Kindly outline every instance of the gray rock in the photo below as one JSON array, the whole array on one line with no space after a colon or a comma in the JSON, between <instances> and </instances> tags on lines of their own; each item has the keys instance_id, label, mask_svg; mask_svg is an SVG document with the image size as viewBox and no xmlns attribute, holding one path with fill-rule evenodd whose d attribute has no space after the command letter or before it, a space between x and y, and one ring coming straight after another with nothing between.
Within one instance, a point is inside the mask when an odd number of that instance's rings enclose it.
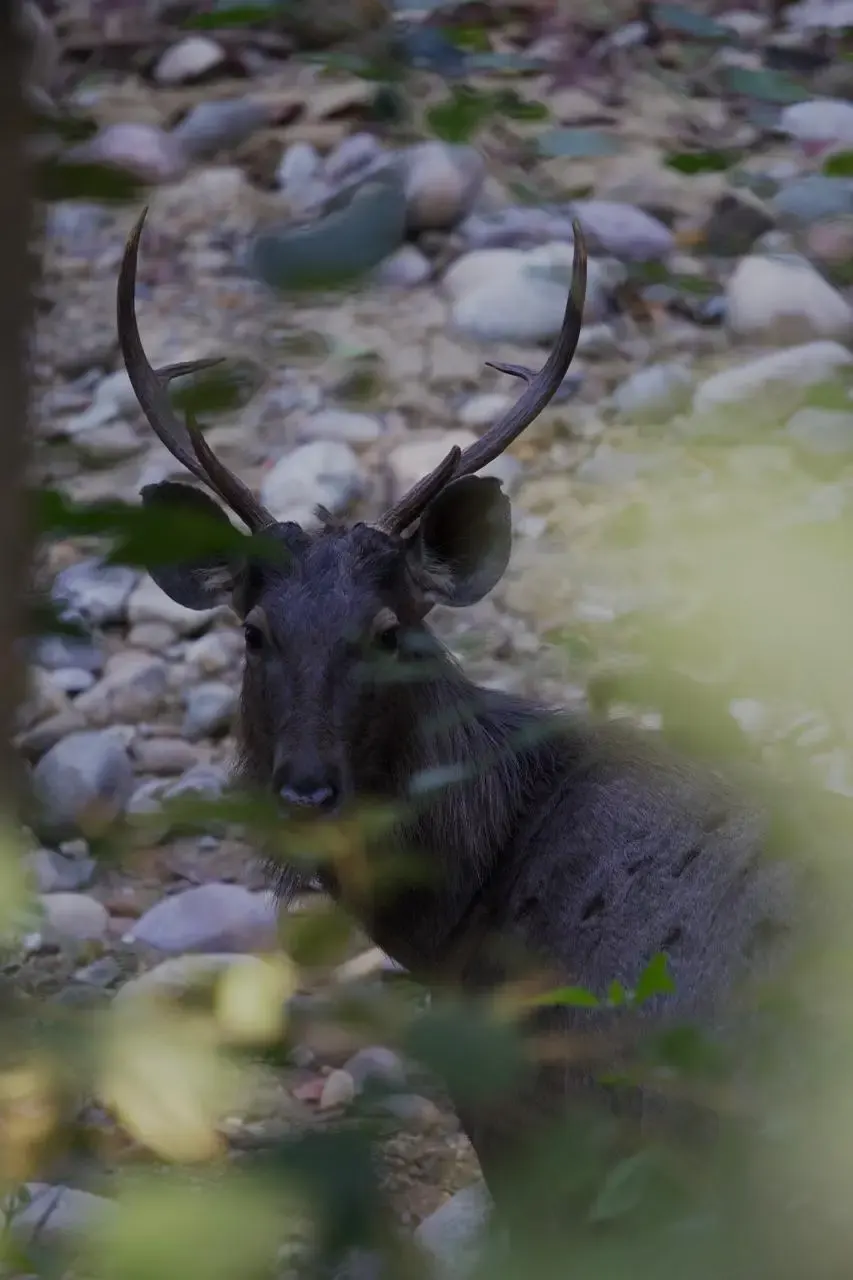
<instances>
[{"instance_id":1,"label":"gray rock","mask_svg":"<svg viewBox=\"0 0 853 1280\"><path fill-rule=\"evenodd\" d=\"M494 249L475 251L457 260L445 275L444 286L453 301L451 318L455 329L466 336L485 343L505 342L520 345L552 341L559 332L565 311L572 266L572 245L555 241L534 250ZM618 266L612 270L591 259L588 264L584 317L587 325L604 316L610 291L624 269Z\"/></svg>"},{"instance_id":2,"label":"gray rock","mask_svg":"<svg viewBox=\"0 0 853 1280\"><path fill-rule=\"evenodd\" d=\"M315 184L320 176L323 166L322 159L314 146L307 142L297 141L285 149L276 171L276 179L280 187L288 192L292 190Z\"/></svg>"},{"instance_id":3,"label":"gray rock","mask_svg":"<svg viewBox=\"0 0 853 1280\"><path fill-rule=\"evenodd\" d=\"M190 953L207 952L219 954L248 952L269 944L275 938L277 914L273 899L266 892L256 893L234 884L213 883L186 890L164 899L148 911L135 923L127 936L127 940L172 953Z\"/></svg>"},{"instance_id":4,"label":"gray rock","mask_svg":"<svg viewBox=\"0 0 853 1280\"><path fill-rule=\"evenodd\" d=\"M268 104L249 98L237 98L218 101L205 101L194 105L172 131L172 135L181 145L185 153L193 159L203 159L214 155L221 150L233 150L270 122L271 114Z\"/></svg>"},{"instance_id":5,"label":"gray rock","mask_svg":"<svg viewBox=\"0 0 853 1280\"><path fill-rule=\"evenodd\" d=\"M131 624L152 623L165 623L182 635L193 635L203 631L222 611L216 608L209 610L194 610L186 608L173 600L146 574L135 588L127 601L127 617Z\"/></svg>"},{"instance_id":6,"label":"gray rock","mask_svg":"<svg viewBox=\"0 0 853 1280\"><path fill-rule=\"evenodd\" d=\"M173 86L194 81L209 73L221 65L225 60L225 51L213 38L200 34L194 34L186 37L167 49L158 60L154 68L153 75L157 83L166 86Z\"/></svg>"},{"instance_id":7,"label":"gray rock","mask_svg":"<svg viewBox=\"0 0 853 1280\"><path fill-rule=\"evenodd\" d=\"M85 857L79 858L66 856L58 851L40 848L26 854L25 862L41 894L49 894L57 892L75 892L87 887L93 877L96 865L94 859Z\"/></svg>"},{"instance_id":8,"label":"gray rock","mask_svg":"<svg viewBox=\"0 0 853 1280\"><path fill-rule=\"evenodd\" d=\"M634 418L664 421L687 406L689 402L694 379L690 369L677 361L646 366L637 371L616 388L612 396L613 408L622 416Z\"/></svg>"},{"instance_id":9,"label":"gray rock","mask_svg":"<svg viewBox=\"0 0 853 1280\"><path fill-rule=\"evenodd\" d=\"M693 397L693 413L704 413L723 405L744 401L761 394L770 387L777 386L803 387L826 380L843 367L853 363L853 355L842 345L834 341L822 340L791 347L755 358L714 374L699 385Z\"/></svg>"},{"instance_id":10,"label":"gray rock","mask_svg":"<svg viewBox=\"0 0 853 1280\"><path fill-rule=\"evenodd\" d=\"M632 482L653 464L653 460L645 455L617 450L604 442L596 448L595 452L581 463L577 470L576 475L578 480L587 483L609 485L619 485Z\"/></svg>"},{"instance_id":11,"label":"gray rock","mask_svg":"<svg viewBox=\"0 0 853 1280\"><path fill-rule=\"evenodd\" d=\"M261 487L261 500L276 518L311 521L315 507L320 504L334 514L342 514L364 494L366 482L364 472L353 450L344 441L318 440L298 447L277 462L264 478Z\"/></svg>"},{"instance_id":12,"label":"gray rock","mask_svg":"<svg viewBox=\"0 0 853 1280\"><path fill-rule=\"evenodd\" d=\"M162 708L168 687L167 668L165 662L151 654L129 650L118 654L109 662L104 676L95 686L77 698L76 706L92 725L105 726L111 723L134 723L155 717Z\"/></svg>"},{"instance_id":13,"label":"gray rock","mask_svg":"<svg viewBox=\"0 0 853 1280\"><path fill-rule=\"evenodd\" d=\"M121 735L111 731L84 731L70 734L48 751L33 769L32 788L40 809L35 827L45 839L71 839L79 833L78 821L88 814L101 826L121 814L131 794L133 786L133 767Z\"/></svg>"},{"instance_id":14,"label":"gray rock","mask_svg":"<svg viewBox=\"0 0 853 1280\"><path fill-rule=\"evenodd\" d=\"M383 168L353 187L337 194L320 215L300 224L284 223L267 227L258 233L248 246L245 258L246 269L253 277L274 288L285 290L336 288L355 281L372 271L404 242L406 226L406 200L400 175L392 168Z\"/></svg>"},{"instance_id":15,"label":"gray rock","mask_svg":"<svg viewBox=\"0 0 853 1280\"><path fill-rule=\"evenodd\" d=\"M759 238L774 227L774 219L758 200L743 192L726 192L714 204L703 228L703 247L712 256L738 256L748 252Z\"/></svg>"},{"instance_id":16,"label":"gray rock","mask_svg":"<svg viewBox=\"0 0 853 1280\"><path fill-rule=\"evenodd\" d=\"M126 621L128 600L139 576L134 570L121 565L107 565L95 558L82 561L61 571L54 581L52 593L56 601L67 605L72 615L97 625L108 625Z\"/></svg>"},{"instance_id":17,"label":"gray rock","mask_svg":"<svg viewBox=\"0 0 853 1280\"><path fill-rule=\"evenodd\" d=\"M40 930L44 941L76 941L80 942L102 940L106 935L109 924L109 914L100 902L84 894L71 892L54 892L40 896L40 904L44 914L44 922Z\"/></svg>"},{"instance_id":18,"label":"gray rock","mask_svg":"<svg viewBox=\"0 0 853 1280\"><path fill-rule=\"evenodd\" d=\"M415 245L407 244L402 246L379 264L374 274L377 284L395 288L413 288L428 281L432 274L432 266L424 254Z\"/></svg>"},{"instance_id":19,"label":"gray rock","mask_svg":"<svg viewBox=\"0 0 853 1280\"><path fill-rule=\"evenodd\" d=\"M470 211L481 189L485 175L485 162L480 152L468 145L454 145L438 140L428 140L404 149L397 158L403 175L408 229L412 232L449 229L458 224Z\"/></svg>"},{"instance_id":20,"label":"gray rock","mask_svg":"<svg viewBox=\"0 0 853 1280\"><path fill-rule=\"evenodd\" d=\"M353 1079L356 1091L360 1092L370 1080L386 1085L402 1085L405 1081L405 1070L399 1055L385 1046L375 1045L362 1048L349 1058L343 1067Z\"/></svg>"},{"instance_id":21,"label":"gray rock","mask_svg":"<svg viewBox=\"0 0 853 1280\"><path fill-rule=\"evenodd\" d=\"M142 123L123 122L108 125L92 139L74 148L69 157L77 161L113 165L128 172L142 182L151 183L174 181L186 171L187 157L178 139L156 126Z\"/></svg>"},{"instance_id":22,"label":"gray rock","mask_svg":"<svg viewBox=\"0 0 853 1280\"><path fill-rule=\"evenodd\" d=\"M229 732L237 709L238 698L235 689L222 682L212 681L200 684L188 690L184 698L186 711L182 728L183 734L193 742L205 737L217 737Z\"/></svg>"},{"instance_id":23,"label":"gray rock","mask_svg":"<svg viewBox=\"0 0 853 1280\"><path fill-rule=\"evenodd\" d=\"M554 241L573 242L571 214L565 210L524 205L509 207L486 213L474 212L458 227L458 233L469 250L490 248L513 247L523 248L532 247Z\"/></svg>"},{"instance_id":24,"label":"gray rock","mask_svg":"<svg viewBox=\"0 0 853 1280\"><path fill-rule=\"evenodd\" d=\"M783 185L770 202L771 209L780 218L796 224L808 225L828 219L853 213L853 180L813 174L792 181Z\"/></svg>"},{"instance_id":25,"label":"gray rock","mask_svg":"<svg viewBox=\"0 0 853 1280\"><path fill-rule=\"evenodd\" d=\"M71 697L87 691L95 684L96 678L91 672L81 668L71 668L67 667L56 670L51 674L56 686Z\"/></svg>"},{"instance_id":26,"label":"gray rock","mask_svg":"<svg viewBox=\"0 0 853 1280\"><path fill-rule=\"evenodd\" d=\"M577 218L592 250L625 261L649 261L666 257L674 248L673 232L658 219L631 205L610 201L590 199L575 201L570 208Z\"/></svg>"},{"instance_id":27,"label":"gray rock","mask_svg":"<svg viewBox=\"0 0 853 1280\"><path fill-rule=\"evenodd\" d=\"M447 454L450 448L457 444L463 450L476 441L477 437L469 430L459 429L447 432L440 437L425 440L415 439L403 442L392 450L388 457L388 464L394 479L396 490L402 493L435 467ZM511 454L504 454L480 470L480 475L495 475L510 489L521 476L521 464Z\"/></svg>"},{"instance_id":28,"label":"gray rock","mask_svg":"<svg viewBox=\"0 0 853 1280\"><path fill-rule=\"evenodd\" d=\"M807 260L795 255L764 256L752 255L741 260L728 282L726 291L728 327L737 335L770 344L806 341L810 338L845 336L853 330L853 309L844 297L815 270Z\"/></svg>"},{"instance_id":29,"label":"gray rock","mask_svg":"<svg viewBox=\"0 0 853 1280\"><path fill-rule=\"evenodd\" d=\"M194 953L171 957L159 963L153 968L124 984L116 994L116 1000L123 1003L129 1000L154 996L179 996L196 985L205 985L228 970L241 969L258 973L262 979L267 973L267 967L263 959L251 954L226 953L204 954ZM126 935L127 940L132 940L132 935Z\"/></svg>"},{"instance_id":30,"label":"gray rock","mask_svg":"<svg viewBox=\"0 0 853 1280\"><path fill-rule=\"evenodd\" d=\"M199 763L186 770L179 779L165 788L162 792L163 801L175 800L188 795L196 795L212 800L218 799L227 787L229 779L227 771L219 765Z\"/></svg>"},{"instance_id":31,"label":"gray rock","mask_svg":"<svg viewBox=\"0 0 853 1280\"><path fill-rule=\"evenodd\" d=\"M853 404L849 413L806 407L798 411L787 423L786 432L801 448L808 452L823 456L840 456L853 453Z\"/></svg>"},{"instance_id":32,"label":"gray rock","mask_svg":"<svg viewBox=\"0 0 853 1280\"><path fill-rule=\"evenodd\" d=\"M98 643L87 637L77 637L58 633L42 637L38 640L35 651L34 660L38 665L48 670L57 671L72 668L96 675L103 669L104 658L102 649Z\"/></svg>"},{"instance_id":33,"label":"gray rock","mask_svg":"<svg viewBox=\"0 0 853 1280\"><path fill-rule=\"evenodd\" d=\"M492 1209L491 1201L483 1183L475 1183L457 1192L437 1210L422 1221L415 1233L416 1242L429 1253L438 1265L437 1280L463 1280L475 1267L482 1248Z\"/></svg>"},{"instance_id":34,"label":"gray rock","mask_svg":"<svg viewBox=\"0 0 853 1280\"><path fill-rule=\"evenodd\" d=\"M7 1225L13 1233L25 1239L37 1236L40 1240L56 1241L75 1237L80 1238L109 1219L117 1211L114 1203L106 1198L78 1189L36 1182L26 1183L29 1202L12 1215ZM0 1222L4 1218L0 1212Z\"/></svg>"},{"instance_id":35,"label":"gray rock","mask_svg":"<svg viewBox=\"0 0 853 1280\"><path fill-rule=\"evenodd\" d=\"M340 441L354 446L371 444L379 440L384 430L381 423L374 415L341 409L329 408L312 415L299 424L299 435L306 440Z\"/></svg>"},{"instance_id":36,"label":"gray rock","mask_svg":"<svg viewBox=\"0 0 853 1280\"><path fill-rule=\"evenodd\" d=\"M388 162L388 157L379 139L370 133L360 132L346 136L327 157L324 166L324 177L334 187L350 181Z\"/></svg>"},{"instance_id":37,"label":"gray rock","mask_svg":"<svg viewBox=\"0 0 853 1280\"><path fill-rule=\"evenodd\" d=\"M198 763L196 749L181 738L162 737L138 740L133 746L133 755L140 773L171 776L183 773L187 769L193 768Z\"/></svg>"},{"instance_id":38,"label":"gray rock","mask_svg":"<svg viewBox=\"0 0 853 1280\"><path fill-rule=\"evenodd\" d=\"M819 98L787 105L781 112L777 125L778 131L786 133L806 148L815 148L821 151L853 147L853 103L837 98Z\"/></svg>"}]
</instances>

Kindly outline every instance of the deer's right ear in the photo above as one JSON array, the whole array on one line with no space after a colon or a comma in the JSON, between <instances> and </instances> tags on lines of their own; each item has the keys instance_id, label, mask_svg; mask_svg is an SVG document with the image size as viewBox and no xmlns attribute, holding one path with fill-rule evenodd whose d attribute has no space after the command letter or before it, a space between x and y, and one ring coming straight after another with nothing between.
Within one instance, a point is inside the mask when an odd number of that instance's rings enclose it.
<instances>
[{"instance_id":1,"label":"deer's right ear","mask_svg":"<svg viewBox=\"0 0 853 1280\"><path fill-rule=\"evenodd\" d=\"M455 607L470 605L482 599L498 582L506 569L511 549L511 516L509 499L502 491L500 481L493 477L467 476L450 482L432 501L423 514L419 530L413 540L411 566L431 601Z\"/></svg>"},{"instance_id":2,"label":"deer's right ear","mask_svg":"<svg viewBox=\"0 0 853 1280\"><path fill-rule=\"evenodd\" d=\"M170 598L188 609L205 610L228 602L237 577L234 564L222 555L213 553L208 557L190 562L152 565L149 571L155 582ZM209 520L213 518L231 527L231 523L224 511L214 500L197 488L179 482L165 481L143 487L141 491L143 506L151 510L201 515Z\"/></svg>"}]
</instances>

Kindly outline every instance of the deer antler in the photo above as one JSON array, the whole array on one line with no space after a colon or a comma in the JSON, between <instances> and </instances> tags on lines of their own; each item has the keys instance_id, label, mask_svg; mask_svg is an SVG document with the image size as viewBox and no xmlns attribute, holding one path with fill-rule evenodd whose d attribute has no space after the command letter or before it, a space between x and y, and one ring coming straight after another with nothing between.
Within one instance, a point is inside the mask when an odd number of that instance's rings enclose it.
<instances>
[{"instance_id":1,"label":"deer antler","mask_svg":"<svg viewBox=\"0 0 853 1280\"><path fill-rule=\"evenodd\" d=\"M379 524L386 532L400 534L418 518L432 499L450 480L474 473L499 456L534 420L548 404L561 384L574 356L581 329L587 277L587 255L585 242L579 222L575 218L573 222L574 248L571 284L562 326L555 345L544 366L537 372L520 365L486 362L493 368L524 380L527 384L526 389L512 407L478 440L462 452L454 450L430 473L419 481L383 516Z\"/></svg>"},{"instance_id":2,"label":"deer antler","mask_svg":"<svg viewBox=\"0 0 853 1280\"><path fill-rule=\"evenodd\" d=\"M158 371L151 366L142 346L135 310L135 292L139 243L148 208L142 211L127 241L120 270L117 291L117 322L119 342L131 385L152 429L174 457L189 471L216 493L244 522L253 533L275 522L273 516L254 496L246 485L216 457L193 418L188 413L186 424L180 422L168 397L166 386L173 378L217 364L220 360L210 359L172 364Z\"/></svg>"}]
</instances>

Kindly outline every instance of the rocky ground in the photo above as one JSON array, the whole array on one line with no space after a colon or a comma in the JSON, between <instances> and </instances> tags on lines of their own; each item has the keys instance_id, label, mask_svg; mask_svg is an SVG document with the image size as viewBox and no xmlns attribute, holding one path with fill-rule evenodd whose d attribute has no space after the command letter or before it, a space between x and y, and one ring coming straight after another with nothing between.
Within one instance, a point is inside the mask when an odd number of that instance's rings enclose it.
<instances>
[{"instance_id":1,"label":"rocky ground","mask_svg":"<svg viewBox=\"0 0 853 1280\"><path fill-rule=\"evenodd\" d=\"M178 40L159 54L150 74L85 77L67 96L99 122L87 149L151 183L138 298L141 331L153 364L226 354L240 374L239 405L210 419L208 440L278 516L309 521L318 502L339 515L370 516L457 443L469 442L506 406L515 389L483 364L487 358L538 365L559 326L571 264L571 216L581 219L591 254L586 320L575 365L553 405L494 468L514 497L515 547L507 579L477 608L436 618L442 635L478 681L583 707L591 678L626 655L626 630L641 611L676 617L694 597L689 547L748 527L782 546L788 529L844 521L853 497L853 180L826 164L853 149L853 63L811 68L799 102L759 101L726 88L733 70L767 74L765 18L741 12L717 15L729 35L707 60L705 90L692 94L627 41L618 102L595 77L567 89L536 73L511 82L522 101L547 104L550 121L504 118L486 124L474 145L400 138L370 118L370 81L259 53L247 72L213 36ZM89 628L86 640L53 636L38 643L18 736L40 804L27 863L43 909L6 972L28 989L71 1001L112 994L151 969L163 982L181 981L181 955L241 956L275 944L275 915L250 849L228 830L190 838L163 821L117 863L102 859L97 831L145 815L180 795L220 796L227 782L243 638L232 616L183 611L140 572L100 562L96 543L53 541L42 566L56 600ZM41 481L82 502L119 496L133 502L142 484L180 472L144 423L119 362L114 319L115 272L138 206L114 209L69 200L48 209L35 367L36 464ZM477 1174L472 1154L441 1103L404 1090L385 1156L388 1184L402 1221L419 1224ZM354 1057L305 1048L289 1069L270 1074L247 1113L229 1120L234 1145L270 1126L314 1123L345 1110L371 1073L403 1079L402 1063L377 1045ZM798 687L768 703L762 661L729 707L734 720L764 741L794 735L833 787L849 787L845 741ZM342 294L282 292L300 261L318 252L370 262L370 276ZM791 7L781 47L808 52L814 39L807 5ZM687 153L707 158L685 173L666 159ZM715 146L738 152L724 168L706 162ZM535 204L518 202L519 177L541 192ZM552 140L531 163L529 142L551 131ZM133 1144L115 1138L116 1159L133 1157ZM499 72L480 72L472 83L503 84ZM67 1200L68 1222L88 1208Z\"/></svg>"}]
</instances>

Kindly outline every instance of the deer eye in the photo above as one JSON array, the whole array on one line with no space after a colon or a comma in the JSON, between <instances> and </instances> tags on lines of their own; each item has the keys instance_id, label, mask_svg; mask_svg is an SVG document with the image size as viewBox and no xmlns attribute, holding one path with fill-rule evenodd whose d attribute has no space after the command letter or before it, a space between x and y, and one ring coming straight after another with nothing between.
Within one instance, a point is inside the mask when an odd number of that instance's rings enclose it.
<instances>
[{"instance_id":1,"label":"deer eye","mask_svg":"<svg viewBox=\"0 0 853 1280\"><path fill-rule=\"evenodd\" d=\"M257 653L262 650L264 643L264 636L261 628L254 624L249 623L244 626L244 634L246 650L251 653Z\"/></svg>"},{"instance_id":2,"label":"deer eye","mask_svg":"<svg viewBox=\"0 0 853 1280\"><path fill-rule=\"evenodd\" d=\"M386 653L396 653L399 646L400 625L396 623L389 625L378 631L375 638L375 642L379 649Z\"/></svg>"}]
</instances>

